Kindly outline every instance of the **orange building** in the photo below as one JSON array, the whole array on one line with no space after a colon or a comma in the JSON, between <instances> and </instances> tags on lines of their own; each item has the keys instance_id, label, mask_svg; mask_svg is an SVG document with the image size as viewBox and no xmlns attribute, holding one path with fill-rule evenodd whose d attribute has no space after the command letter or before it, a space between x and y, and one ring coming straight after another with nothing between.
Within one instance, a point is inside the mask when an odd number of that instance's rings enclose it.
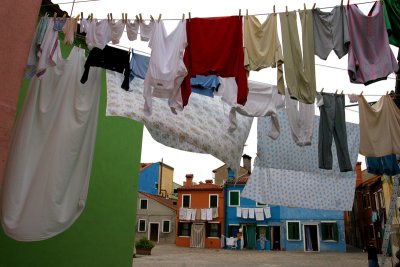
<instances>
[{"instance_id":1,"label":"orange building","mask_svg":"<svg viewBox=\"0 0 400 267\"><path fill-rule=\"evenodd\" d=\"M224 231L224 200L223 187L220 185L213 184L213 180L207 180L198 184L193 183L193 174L186 174L186 181L183 186L177 189L178 195L178 204L176 245L186 247L211 248L221 248L221 236Z\"/></svg>"}]
</instances>

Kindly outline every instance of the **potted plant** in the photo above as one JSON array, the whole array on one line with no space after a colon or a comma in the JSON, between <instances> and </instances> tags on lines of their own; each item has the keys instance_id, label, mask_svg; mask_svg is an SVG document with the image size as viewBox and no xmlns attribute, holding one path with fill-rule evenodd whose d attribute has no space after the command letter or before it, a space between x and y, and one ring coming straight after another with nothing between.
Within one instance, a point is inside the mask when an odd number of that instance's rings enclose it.
<instances>
[{"instance_id":1,"label":"potted plant","mask_svg":"<svg viewBox=\"0 0 400 267\"><path fill-rule=\"evenodd\" d=\"M136 254L143 255L150 255L152 249L155 245L154 243L145 237L143 237L139 240L138 240L135 242Z\"/></svg>"}]
</instances>

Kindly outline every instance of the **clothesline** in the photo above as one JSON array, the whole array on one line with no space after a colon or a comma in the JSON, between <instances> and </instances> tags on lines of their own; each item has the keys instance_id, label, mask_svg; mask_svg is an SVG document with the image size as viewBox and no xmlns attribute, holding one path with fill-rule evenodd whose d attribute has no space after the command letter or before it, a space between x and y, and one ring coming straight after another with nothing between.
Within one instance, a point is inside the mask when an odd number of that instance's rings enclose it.
<instances>
[{"instance_id":1,"label":"clothesline","mask_svg":"<svg viewBox=\"0 0 400 267\"><path fill-rule=\"evenodd\" d=\"M58 5L67 4L72 4L85 2L100 1L102 0L80 0L82 1L62 2L64 3L52 4L46 4L41 6L44 6ZM288 11L286 10L287 11L277 12L273 12L250 14L245 14L247 15L260 16L264 15L268 15L276 13L282 13ZM181 18L162 18L162 20L167 21L165 20L175 21L182 20L182 16ZM377 1L367 1L365 2L353 3L351 4L359 5L373 3ZM323 9L328 9L333 8L336 6L324 7L317 7L316 5L316 8ZM143 21L149 21L152 19L143 19ZM73 7L70 15L72 16ZM239 14L241 13L241 9L239 9ZM100 19L108 19L106 18L97 18ZM189 12L189 17L191 16L190 13L192 12ZM275 10L275 6L274 4L274 8Z\"/></svg>"}]
</instances>

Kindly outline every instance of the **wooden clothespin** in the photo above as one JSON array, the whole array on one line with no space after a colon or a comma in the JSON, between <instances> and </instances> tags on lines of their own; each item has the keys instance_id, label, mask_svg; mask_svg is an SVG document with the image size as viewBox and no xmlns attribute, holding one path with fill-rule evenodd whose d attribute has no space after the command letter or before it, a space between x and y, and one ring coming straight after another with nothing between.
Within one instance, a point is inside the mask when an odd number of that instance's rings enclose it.
<instances>
[{"instance_id":1,"label":"wooden clothespin","mask_svg":"<svg viewBox=\"0 0 400 267\"><path fill-rule=\"evenodd\" d=\"M139 16L137 14L135 17L137 22L140 22Z\"/></svg>"},{"instance_id":2,"label":"wooden clothespin","mask_svg":"<svg viewBox=\"0 0 400 267\"><path fill-rule=\"evenodd\" d=\"M341 92L341 95L343 95L343 89Z\"/></svg>"},{"instance_id":3,"label":"wooden clothespin","mask_svg":"<svg viewBox=\"0 0 400 267\"><path fill-rule=\"evenodd\" d=\"M276 15L275 9L275 5L273 5L273 14Z\"/></svg>"},{"instance_id":4,"label":"wooden clothespin","mask_svg":"<svg viewBox=\"0 0 400 267\"><path fill-rule=\"evenodd\" d=\"M338 91L338 90L336 90L335 93L336 96Z\"/></svg>"},{"instance_id":5,"label":"wooden clothespin","mask_svg":"<svg viewBox=\"0 0 400 267\"><path fill-rule=\"evenodd\" d=\"M248 17L248 9L246 9L246 17Z\"/></svg>"},{"instance_id":6,"label":"wooden clothespin","mask_svg":"<svg viewBox=\"0 0 400 267\"><path fill-rule=\"evenodd\" d=\"M113 17L112 13L108 13L110 14L110 20L113 21Z\"/></svg>"},{"instance_id":7,"label":"wooden clothespin","mask_svg":"<svg viewBox=\"0 0 400 267\"><path fill-rule=\"evenodd\" d=\"M324 88L322 88L320 92L321 93L323 93Z\"/></svg>"},{"instance_id":8,"label":"wooden clothespin","mask_svg":"<svg viewBox=\"0 0 400 267\"><path fill-rule=\"evenodd\" d=\"M90 20L92 23L93 19L93 13L91 13L90 16Z\"/></svg>"},{"instance_id":9,"label":"wooden clothespin","mask_svg":"<svg viewBox=\"0 0 400 267\"><path fill-rule=\"evenodd\" d=\"M182 23L185 19L185 14L183 12L182 17Z\"/></svg>"},{"instance_id":10,"label":"wooden clothespin","mask_svg":"<svg viewBox=\"0 0 400 267\"><path fill-rule=\"evenodd\" d=\"M139 13L139 20L140 18L139 22L142 22L143 18L142 19L142 15L143 14Z\"/></svg>"},{"instance_id":11,"label":"wooden clothespin","mask_svg":"<svg viewBox=\"0 0 400 267\"><path fill-rule=\"evenodd\" d=\"M239 19L241 16L241 9L239 9Z\"/></svg>"},{"instance_id":12,"label":"wooden clothespin","mask_svg":"<svg viewBox=\"0 0 400 267\"><path fill-rule=\"evenodd\" d=\"M288 7L286 5L286 16L288 16Z\"/></svg>"},{"instance_id":13,"label":"wooden clothespin","mask_svg":"<svg viewBox=\"0 0 400 267\"><path fill-rule=\"evenodd\" d=\"M83 17L83 12L80 12L80 18L81 20L85 17Z\"/></svg>"},{"instance_id":14,"label":"wooden clothespin","mask_svg":"<svg viewBox=\"0 0 400 267\"><path fill-rule=\"evenodd\" d=\"M125 14L125 22L126 24L128 20L128 16L126 12Z\"/></svg>"},{"instance_id":15,"label":"wooden clothespin","mask_svg":"<svg viewBox=\"0 0 400 267\"><path fill-rule=\"evenodd\" d=\"M74 18L77 20L81 19L80 18L80 14L79 14Z\"/></svg>"},{"instance_id":16,"label":"wooden clothespin","mask_svg":"<svg viewBox=\"0 0 400 267\"><path fill-rule=\"evenodd\" d=\"M108 12L107 14L107 19L108 23L110 21L110 17Z\"/></svg>"},{"instance_id":17,"label":"wooden clothespin","mask_svg":"<svg viewBox=\"0 0 400 267\"><path fill-rule=\"evenodd\" d=\"M191 12L188 12L189 22L191 19Z\"/></svg>"},{"instance_id":18,"label":"wooden clothespin","mask_svg":"<svg viewBox=\"0 0 400 267\"><path fill-rule=\"evenodd\" d=\"M361 91L360 96L362 96L363 92L364 91Z\"/></svg>"},{"instance_id":19,"label":"wooden clothespin","mask_svg":"<svg viewBox=\"0 0 400 267\"><path fill-rule=\"evenodd\" d=\"M49 15L48 12L45 12L45 15L43 16L47 17Z\"/></svg>"},{"instance_id":20,"label":"wooden clothespin","mask_svg":"<svg viewBox=\"0 0 400 267\"><path fill-rule=\"evenodd\" d=\"M56 19L57 15L57 12L54 12L53 18Z\"/></svg>"},{"instance_id":21,"label":"wooden clothespin","mask_svg":"<svg viewBox=\"0 0 400 267\"><path fill-rule=\"evenodd\" d=\"M120 13L122 14L122 22L125 23L125 20L124 13Z\"/></svg>"},{"instance_id":22,"label":"wooden clothespin","mask_svg":"<svg viewBox=\"0 0 400 267\"><path fill-rule=\"evenodd\" d=\"M304 3L304 12L306 12L306 3Z\"/></svg>"},{"instance_id":23,"label":"wooden clothespin","mask_svg":"<svg viewBox=\"0 0 400 267\"><path fill-rule=\"evenodd\" d=\"M150 17L151 21L155 21L152 15L150 15Z\"/></svg>"},{"instance_id":24,"label":"wooden clothespin","mask_svg":"<svg viewBox=\"0 0 400 267\"><path fill-rule=\"evenodd\" d=\"M312 8L312 10L315 10L316 6L316 4L315 2Z\"/></svg>"},{"instance_id":25,"label":"wooden clothespin","mask_svg":"<svg viewBox=\"0 0 400 267\"><path fill-rule=\"evenodd\" d=\"M128 57L130 57L131 51L131 47L129 47L128 53Z\"/></svg>"},{"instance_id":26,"label":"wooden clothespin","mask_svg":"<svg viewBox=\"0 0 400 267\"><path fill-rule=\"evenodd\" d=\"M62 17L62 18L64 21L67 15L67 13L65 11Z\"/></svg>"},{"instance_id":27,"label":"wooden clothespin","mask_svg":"<svg viewBox=\"0 0 400 267\"><path fill-rule=\"evenodd\" d=\"M160 12L158 19L158 22L160 22L162 15Z\"/></svg>"},{"instance_id":28,"label":"wooden clothespin","mask_svg":"<svg viewBox=\"0 0 400 267\"><path fill-rule=\"evenodd\" d=\"M343 0L341 0L341 6L343 6Z\"/></svg>"},{"instance_id":29,"label":"wooden clothespin","mask_svg":"<svg viewBox=\"0 0 400 267\"><path fill-rule=\"evenodd\" d=\"M389 95L389 91L388 92L387 90L386 95Z\"/></svg>"}]
</instances>

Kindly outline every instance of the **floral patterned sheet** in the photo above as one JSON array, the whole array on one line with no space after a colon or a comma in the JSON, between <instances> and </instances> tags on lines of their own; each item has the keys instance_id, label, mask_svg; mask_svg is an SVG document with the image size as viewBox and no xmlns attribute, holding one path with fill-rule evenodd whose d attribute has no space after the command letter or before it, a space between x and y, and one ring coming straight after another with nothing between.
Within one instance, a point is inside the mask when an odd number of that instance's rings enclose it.
<instances>
[{"instance_id":1,"label":"floral patterned sheet","mask_svg":"<svg viewBox=\"0 0 400 267\"><path fill-rule=\"evenodd\" d=\"M153 138L160 143L170 147L186 151L211 154L225 163L237 174L239 169L244 146L250 130L253 118L246 117L241 115L237 115L238 127L234 133L228 132L230 107L226 104L218 97L213 98L195 94L191 94L188 105L183 110L176 115L172 113L168 104L167 99L153 98L153 110L151 116L145 116L143 108L144 104L143 91L143 85L144 81L136 78L132 80L129 86L132 91L127 92L120 88L123 78L122 74L107 70L107 101L106 116L120 116L129 118L143 123L149 131Z\"/></svg>"}]
</instances>

